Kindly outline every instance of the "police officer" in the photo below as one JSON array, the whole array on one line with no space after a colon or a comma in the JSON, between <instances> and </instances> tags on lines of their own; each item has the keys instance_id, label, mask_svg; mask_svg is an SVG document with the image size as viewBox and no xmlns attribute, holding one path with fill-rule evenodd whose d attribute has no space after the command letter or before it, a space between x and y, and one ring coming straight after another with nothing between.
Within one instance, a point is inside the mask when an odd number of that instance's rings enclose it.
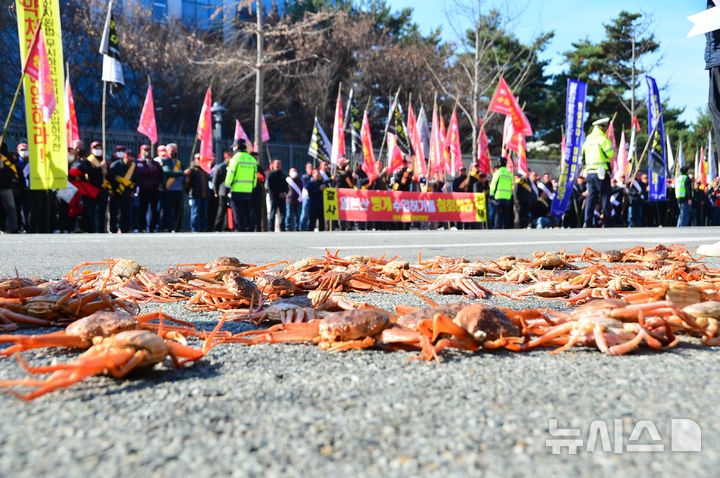
<instances>
[{"instance_id":1,"label":"police officer","mask_svg":"<svg viewBox=\"0 0 720 478\"><path fill-rule=\"evenodd\" d=\"M610 168L610 160L613 155L613 146L600 126L609 123L609 118L604 118L594 122L592 131L587 137L581 151L581 159L585 165L587 185L587 195L584 212L584 227L592 227L596 203L599 202L606 222L610 217L610 197L611 191Z\"/></svg>"},{"instance_id":2,"label":"police officer","mask_svg":"<svg viewBox=\"0 0 720 478\"><path fill-rule=\"evenodd\" d=\"M512 228L513 211L513 203L512 199L513 193L513 176L507 168L505 164L505 160L501 158L497 163L497 168L492 177L489 194L493 201L495 214L494 221L494 229L508 229Z\"/></svg>"},{"instance_id":3,"label":"police officer","mask_svg":"<svg viewBox=\"0 0 720 478\"><path fill-rule=\"evenodd\" d=\"M247 231L249 226L249 218L250 200L251 194L257 183L257 174L258 162L253 156L247 153L245 143L238 143L238 149L230 161L225 179L225 186L231 190L231 206L235 222L235 231Z\"/></svg>"},{"instance_id":4,"label":"police officer","mask_svg":"<svg viewBox=\"0 0 720 478\"><path fill-rule=\"evenodd\" d=\"M689 169L687 165L680 168L681 174L677 177L675 182L676 190L676 197L679 209L679 215L677 223L677 227L686 227L691 225L692 219L692 198L693 194L692 189L692 182L688 175Z\"/></svg>"}]
</instances>

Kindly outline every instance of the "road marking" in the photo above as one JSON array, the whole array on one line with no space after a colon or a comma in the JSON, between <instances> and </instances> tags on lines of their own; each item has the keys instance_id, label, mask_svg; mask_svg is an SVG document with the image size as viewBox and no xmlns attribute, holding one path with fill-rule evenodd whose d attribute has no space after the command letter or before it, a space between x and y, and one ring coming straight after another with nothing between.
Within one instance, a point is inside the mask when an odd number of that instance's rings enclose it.
<instances>
[{"instance_id":1,"label":"road marking","mask_svg":"<svg viewBox=\"0 0 720 478\"><path fill-rule=\"evenodd\" d=\"M392 244L374 245L340 245L336 244L331 246L311 246L307 249L321 250L338 248L342 250L396 249L419 249L477 247L488 246L514 246L533 245L586 244L625 243L678 243L679 238L684 242L695 242L717 241L717 236L711 237L680 238L676 237L656 237L648 238L644 237L622 238L591 239L577 240L567 240L523 241L514 241L463 243L425 244L406 244L396 245Z\"/></svg>"}]
</instances>

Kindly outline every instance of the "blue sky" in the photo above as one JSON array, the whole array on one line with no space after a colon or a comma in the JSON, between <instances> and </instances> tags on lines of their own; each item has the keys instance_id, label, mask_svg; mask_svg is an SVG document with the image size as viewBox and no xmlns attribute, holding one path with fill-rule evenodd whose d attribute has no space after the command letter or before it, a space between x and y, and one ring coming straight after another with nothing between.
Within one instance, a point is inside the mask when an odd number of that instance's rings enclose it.
<instances>
[{"instance_id":1,"label":"blue sky","mask_svg":"<svg viewBox=\"0 0 720 478\"><path fill-rule=\"evenodd\" d=\"M704 69L704 36L687 39L686 35L692 26L686 17L705 9L706 0L656 0L651 2L635 0L516 0L491 2L483 0L484 9L488 9L490 5L497 5L503 11L508 10L516 19L513 23L513 30L520 39L527 40L539 32L555 30L555 37L543 56L553 60L551 72L563 70L562 53L570 49L574 41L587 37L594 41L601 39L604 33L603 25L623 10L652 15L655 35L661 46L661 53L651 58L647 64L660 85L666 85L668 89L665 93L671 105L687 107L682 119L692 121L697 115L697 109L706 107L709 76ZM415 13L414 17L425 33L441 26L445 40L455 40L457 36L452 26L457 23L457 15L453 15L452 10L456 1L473 2L478 0L389 0L389 4L396 8L412 7Z\"/></svg>"}]
</instances>

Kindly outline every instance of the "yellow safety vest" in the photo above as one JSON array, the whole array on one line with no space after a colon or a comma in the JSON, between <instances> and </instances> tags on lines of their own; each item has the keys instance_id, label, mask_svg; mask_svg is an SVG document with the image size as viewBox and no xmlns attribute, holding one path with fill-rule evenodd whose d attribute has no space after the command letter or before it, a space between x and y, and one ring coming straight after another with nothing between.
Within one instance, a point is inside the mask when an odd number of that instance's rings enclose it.
<instances>
[{"instance_id":1,"label":"yellow safety vest","mask_svg":"<svg viewBox=\"0 0 720 478\"><path fill-rule=\"evenodd\" d=\"M228 166L225 182L226 187L230 188L231 192L240 193L248 193L252 192L256 185L257 179L257 161L253 156L245 152L238 152L232 157Z\"/></svg>"},{"instance_id":2,"label":"yellow safety vest","mask_svg":"<svg viewBox=\"0 0 720 478\"><path fill-rule=\"evenodd\" d=\"M513 182L513 177L509 170L504 166L497 169L493 175L490 187L490 193L494 198L496 200L508 200L512 198Z\"/></svg>"},{"instance_id":3,"label":"yellow safety vest","mask_svg":"<svg viewBox=\"0 0 720 478\"><path fill-rule=\"evenodd\" d=\"M688 177L687 175L680 175L676 180L676 199L683 199L687 198L687 191L686 184Z\"/></svg>"},{"instance_id":4,"label":"yellow safety vest","mask_svg":"<svg viewBox=\"0 0 720 478\"><path fill-rule=\"evenodd\" d=\"M587 137L582 147L582 155L584 162L587 171L596 171L602 167L609 171L610 169L610 159L613 155L613 147L611 142L606 136L604 132L599 127L595 126L592 132Z\"/></svg>"}]
</instances>

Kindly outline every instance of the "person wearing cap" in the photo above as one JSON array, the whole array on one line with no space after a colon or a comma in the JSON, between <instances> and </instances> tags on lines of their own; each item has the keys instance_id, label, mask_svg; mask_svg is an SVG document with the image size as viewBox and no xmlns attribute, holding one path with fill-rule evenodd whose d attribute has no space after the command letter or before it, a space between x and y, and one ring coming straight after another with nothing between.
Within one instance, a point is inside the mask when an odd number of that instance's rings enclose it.
<instances>
[{"instance_id":1,"label":"person wearing cap","mask_svg":"<svg viewBox=\"0 0 720 478\"><path fill-rule=\"evenodd\" d=\"M137 226L140 232L156 232L159 226L160 186L163 177L163 173L161 164L151 158L151 150L149 145L142 145L140 149L140 154L136 164L136 180L138 188L138 200L139 206L136 220Z\"/></svg>"},{"instance_id":2,"label":"person wearing cap","mask_svg":"<svg viewBox=\"0 0 720 478\"><path fill-rule=\"evenodd\" d=\"M606 222L610 217L610 195L611 191L610 170L610 161L614 153L612 142L607 137L601 126L609 123L609 118L603 118L593 123L593 130L587 137L582 147L581 158L585 165L587 186L587 195L584 212L584 227L593 227L595 207L599 203Z\"/></svg>"},{"instance_id":3,"label":"person wearing cap","mask_svg":"<svg viewBox=\"0 0 720 478\"><path fill-rule=\"evenodd\" d=\"M132 217L132 207L137 178L137 167L134 154L129 151L116 151L117 159L111 164L108 176L112 188L112 192L110 196L110 232L115 233L119 232L126 233L131 232Z\"/></svg>"},{"instance_id":4,"label":"person wearing cap","mask_svg":"<svg viewBox=\"0 0 720 478\"><path fill-rule=\"evenodd\" d=\"M225 185L225 178L227 174L227 170L232 153L225 151L223 155L223 162L215 165L211 173L213 194L217 202L217 208L213 226L213 231L218 232L223 232L228 230L228 209L230 205L228 201L229 189ZM235 149L235 145L240 143L233 143L233 152Z\"/></svg>"},{"instance_id":5,"label":"person wearing cap","mask_svg":"<svg viewBox=\"0 0 720 478\"><path fill-rule=\"evenodd\" d=\"M246 145L240 141L237 145L236 153L231 158L227 168L227 172L224 183L230 192L235 231L242 232L250 230L250 200L257 183L258 163L255 157L246 152Z\"/></svg>"},{"instance_id":6,"label":"person wearing cap","mask_svg":"<svg viewBox=\"0 0 720 478\"><path fill-rule=\"evenodd\" d=\"M495 229L511 229L513 221L513 176L506 166L506 160L502 158L497 161L497 168L493 174L490 186L489 194L494 207L494 217L493 221Z\"/></svg>"},{"instance_id":7,"label":"person wearing cap","mask_svg":"<svg viewBox=\"0 0 720 478\"><path fill-rule=\"evenodd\" d=\"M90 147L90 154L84 157L79 157L72 166L77 168L81 172L83 176L82 180L88 183L93 187L87 188L81 199L83 206L80 227L83 232L93 233L97 231L98 209L98 200L103 184L104 179L103 166L103 155L102 144L97 141L93 141Z\"/></svg>"},{"instance_id":8,"label":"person wearing cap","mask_svg":"<svg viewBox=\"0 0 720 478\"><path fill-rule=\"evenodd\" d=\"M20 180L20 174L17 168L17 164L13 161L9 152L4 142L0 144L0 210L5 218L3 228L4 232L11 233L18 233L18 225L17 212L15 202L15 196L13 190L16 185Z\"/></svg>"},{"instance_id":9,"label":"person wearing cap","mask_svg":"<svg viewBox=\"0 0 720 478\"><path fill-rule=\"evenodd\" d=\"M270 171L266 178L265 185L269 197L268 220L267 225L270 232L275 231L275 219L276 213L279 217L279 225L280 231L284 231L285 227L284 223L286 212L286 205L285 201L289 188L285 174L282 170L282 164L280 160L272 160Z\"/></svg>"},{"instance_id":10,"label":"person wearing cap","mask_svg":"<svg viewBox=\"0 0 720 478\"><path fill-rule=\"evenodd\" d=\"M210 178L208 174L201 166L201 154L195 154L192 164L184 171L185 179L185 189L190 197L190 223L192 232L205 232L207 228L207 216L208 194Z\"/></svg>"},{"instance_id":11,"label":"person wearing cap","mask_svg":"<svg viewBox=\"0 0 720 478\"><path fill-rule=\"evenodd\" d=\"M182 205L184 183L182 166L178 156L178 150L177 145L173 143L166 144L167 156L162 160L163 180L161 186L163 191L162 214L162 229L164 232L177 231L180 227L180 217Z\"/></svg>"}]
</instances>

